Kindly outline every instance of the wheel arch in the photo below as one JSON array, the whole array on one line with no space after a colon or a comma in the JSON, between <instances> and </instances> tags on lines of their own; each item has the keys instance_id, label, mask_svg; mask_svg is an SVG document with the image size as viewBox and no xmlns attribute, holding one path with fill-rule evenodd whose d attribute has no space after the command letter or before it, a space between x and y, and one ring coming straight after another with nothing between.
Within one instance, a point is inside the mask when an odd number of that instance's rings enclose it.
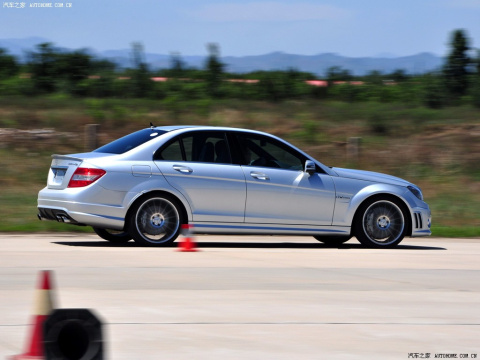
<instances>
[{"instance_id":1,"label":"wheel arch","mask_svg":"<svg viewBox=\"0 0 480 360\"><path fill-rule=\"evenodd\" d=\"M359 216L363 216L359 210L362 208L362 205L368 202L374 202L378 200L387 200L391 201L400 207L404 214L405 223L406 229L405 236L411 236L412 232L412 217L413 215L407 201L402 197L397 194L388 193L384 192L378 192L365 197L356 205L354 213L351 222L352 235L355 236L354 225L358 219Z\"/></svg>"},{"instance_id":2,"label":"wheel arch","mask_svg":"<svg viewBox=\"0 0 480 360\"><path fill-rule=\"evenodd\" d=\"M126 227L128 217L129 218L132 211L135 207L135 205L147 198L154 196L166 196L172 198L177 202L179 206L179 210L182 220L186 223L188 223L191 216L191 212L189 206L185 204L185 200L182 201L180 197L173 193L165 190L154 189L146 191L139 194L131 201L128 207L125 218L125 225Z\"/></svg>"}]
</instances>

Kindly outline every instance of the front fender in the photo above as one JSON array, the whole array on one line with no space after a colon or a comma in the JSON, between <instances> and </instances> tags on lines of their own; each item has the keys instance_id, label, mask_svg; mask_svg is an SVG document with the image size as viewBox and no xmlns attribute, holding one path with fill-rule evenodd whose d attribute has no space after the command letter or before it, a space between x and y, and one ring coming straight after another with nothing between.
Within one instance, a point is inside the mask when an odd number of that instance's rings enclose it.
<instances>
[{"instance_id":1,"label":"front fender","mask_svg":"<svg viewBox=\"0 0 480 360\"><path fill-rule=\"evenodd\" d=\"M387 184L381 184L342 178L334 178L336 186L336 195L335 208L332 225L337 226L351 226L356 212L362 203L369 198L376 195L383 194L393 196L397 198L404 203L409 210L411 219L412 215L410 209L412 204L408 197L409 191L405 187Z\"/></svg>"}]
</instances>

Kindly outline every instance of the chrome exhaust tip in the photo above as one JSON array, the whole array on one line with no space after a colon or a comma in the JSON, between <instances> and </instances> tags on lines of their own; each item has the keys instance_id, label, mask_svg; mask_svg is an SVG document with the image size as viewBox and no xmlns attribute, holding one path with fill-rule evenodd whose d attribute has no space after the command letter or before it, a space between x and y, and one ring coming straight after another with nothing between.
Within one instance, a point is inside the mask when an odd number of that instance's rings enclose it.
<instances>
[{"instance_id":1,"label":"chrome exhaust tip","mask_svg":"<svg viewBox=\"0 0 480 360\"><path fill-rule=\"evenodd\" d=\"M71 223L71 221L68 217L68 216L61 214L60 214L56 216L56 218L58 222L67 223Z\"/></svg>"}]
</instances>

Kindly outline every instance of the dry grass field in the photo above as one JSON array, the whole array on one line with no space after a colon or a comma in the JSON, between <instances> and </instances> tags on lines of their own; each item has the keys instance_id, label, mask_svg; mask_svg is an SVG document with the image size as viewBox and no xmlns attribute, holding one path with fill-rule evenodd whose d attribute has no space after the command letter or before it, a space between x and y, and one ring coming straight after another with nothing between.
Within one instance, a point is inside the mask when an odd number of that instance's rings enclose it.
<instances>
[{"instance_id":1,"label":"dry grass field","mask_svg":"<svg viewBox=\"0 0 480 360\"><path fill-rule=\"evenodd\" d=\"M2 171L0 175L0 231L86 231L84 229L47 222L39 222L36 218L36 194L45 184L51 153L65 154L84 151L84 125L95 123L99 124L99 143L103 144L128 133L148 126L151 121L156 125L187 124L218 125L257 129L275 134L298 146L329 166L350 167L387 173L401 177L419 185L432 209L435 236L480 236L480 114L475 108L466 106L434 110L412 105L374 103L370 102L352 103L329 101L288 101L277 103L225 100L216 102L211 101L171 102L148 100L110 99L76 99L58 95L49 97L0 99L0 163ZM360 152L358 157L348 156L348 138L360 137Z\"/></svg>"}]
</instances>

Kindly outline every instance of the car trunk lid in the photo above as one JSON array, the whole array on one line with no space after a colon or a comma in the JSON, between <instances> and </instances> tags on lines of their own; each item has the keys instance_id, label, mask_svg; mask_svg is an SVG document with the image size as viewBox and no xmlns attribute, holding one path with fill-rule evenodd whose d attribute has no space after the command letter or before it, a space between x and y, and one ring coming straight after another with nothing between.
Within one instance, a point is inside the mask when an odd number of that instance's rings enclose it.
<instances>
[{"instance_id":1,"label":"car trunk lid","mask_svg":"<svg viewBox=\"0 0 480 360\"><path fill-rule=\"evenodd\" d=\"M72 176L76 170L82 163L83 159L78 157L54 154L52 156L52 160L47 182L47 187L51 189L66 189Z\"/></svg>"}]
</instances>

